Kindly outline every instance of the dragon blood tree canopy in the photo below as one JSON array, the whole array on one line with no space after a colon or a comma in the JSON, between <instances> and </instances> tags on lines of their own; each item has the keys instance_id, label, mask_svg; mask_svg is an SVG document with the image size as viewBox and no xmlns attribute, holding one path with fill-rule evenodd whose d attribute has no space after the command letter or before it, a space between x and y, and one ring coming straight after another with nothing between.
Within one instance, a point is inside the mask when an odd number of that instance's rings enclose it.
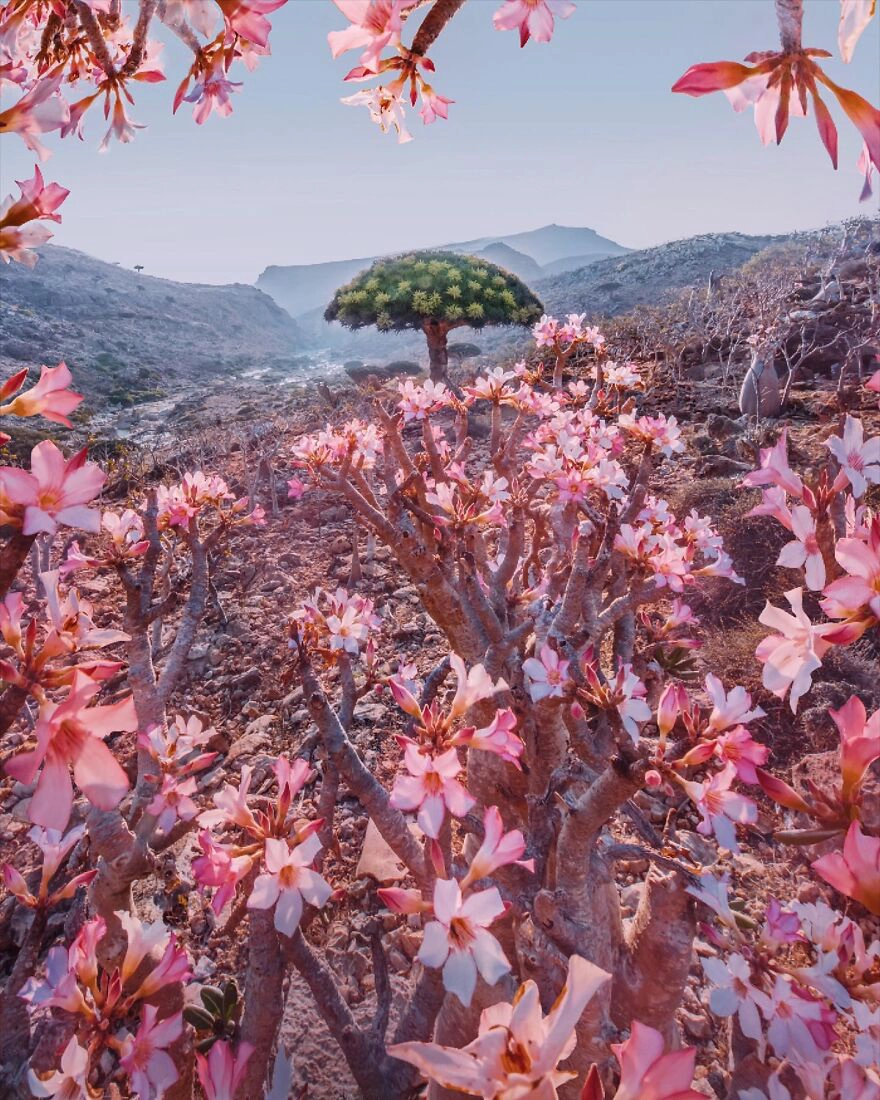
<instances>
[{"instance_id":1,"label":"dragon blood tree canopy","mask_svg":"<svg viewBox=\"0 0 880 1100\"><path fill-rule=\"evenodd\" d=\"M381 259L336 292L324 315L327 321L335 320L352 329L373 325L383 331L423 330L427 338L431 378L437 381L445 376L448 360L447 337L450 330L464 326L478 329L488 325L531 325L544 313L542 303L522 281L504 269L473 256L432 251L411 253L390 259Z\"/></svg>"}]
</instances>

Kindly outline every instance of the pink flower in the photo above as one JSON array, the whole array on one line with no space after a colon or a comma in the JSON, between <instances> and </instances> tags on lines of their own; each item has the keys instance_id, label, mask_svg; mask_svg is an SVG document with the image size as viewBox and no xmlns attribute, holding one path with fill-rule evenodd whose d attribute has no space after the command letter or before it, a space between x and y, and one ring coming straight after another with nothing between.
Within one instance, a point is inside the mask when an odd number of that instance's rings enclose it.
<instances>
[{"instance_id":1,"label":"pink flower","mask_svg":"<svg viewBox=\"0 0 880 1100\"><path fill-rule=\"evenodd\" d=\"M493 16L493 23L497 30L519 30L521 47L525 46L530 37L539 42L550 42L554 31L554 17L566 19L575 11L575 4L567 0L506 0Z\"/></svg>"},{"instance_id":2,"label":"pink flower","mask_svg":"<svg viewBox=\"0 0 880 1100\"><path fill-rule=\"evenodd\" d=\"M166 774L163 778L161 787L147 807L147 812L157 818L157 827L163 832L167 833L176 820L189 821L196 817L199 809L191 797L196 791L196 780L191 777L181 781L177 777Z\"/></svg>"},{"instance_id":3,"label":"pink flower","mask_svg":"<svg viewBox=\"0 0 880 1100\"><path fill-rule=\"evenodd\" d=\"M55 1071L45 1077L37 1076L33 1070L28 1069L28 1082L32 1096L40 1097L57 1097L61 1100L73 1100L80 1097L87 1097L92 1094L88 1084L88 1079L90 1068L88 1051L80 1046L74 1034L68 1042L60 1060L60 1071Z\"/></svg>"},{"instance_id":4,"label":"pink flower","mask_svg":"<svg viewBox=\"0 0 880 1100\"><path fill-rule=\"evenodd\" d=\"M826 614L834 618L850 618L855 616L880 619L880 521L876 517L872 522L866 539L858 538L840 538L835 545L835 558L846 571L848 575L837 579L826 587L821 605Z\"/></svg>"},{"instance_id":5,"label":"pink flower","mask_svg":"<svg viewBox=\"0 0 880 1100\"><path fill-rule=\"evenodd\" d=\"M525 841L521 830L514 830L505 833L500 811L495 805L487 809L484 816L484 838L480 847L473 857L467 873L460 885L462 889L488 876L499 867L514 863L530 871L534 871L534 859L521 861L520 858L525 850Z\"/></svg>"},{"instance_id":6,"label":"pink flower","mask_svg":"<svg viewBox=\"0 0 880 1100\"><path fill-rule=\"evenodd\" d=\"M63 75L62 66L57 66L54 74L37 80L32 89L5 111L0 111L0 132L17 132L31 151L35 152L42 162L48 158L49 152L39 141L35 135L60 129L68 119L68 106L58 93Z\"/></svg>"},{"instance_id":7,"label":"pink flower","mask_svg":"<svg viewBox=\"0 0 880 1100\"><path fill-rule=\"evenodd\" d=\"M215 0L222 11L227 24L230 30L252 44L263 48L267 46L271 25L265 17L285 4L288 0Z\"/></svg>"},{"instance_id":8,"label":"pink flower","mask_svg":"<svg viewBox=\"0 0 880 1100\"><path fill-rule=\"evenodd\" d=\"M791 529L796 538L782 547L776 564L789 568L804 568L807 587L814 591L819 591L824 587L826 579L825 563L818 543L815 518L805 505L797 505L791 511Z\"/></svg>"},{"instance_id":9,"label":"pink flower","mask_svg":"<svg viewBox=\"0 0 880 1100\"><path fill-rule=\"evenodd\" d=\"M822 658L831 644L824 637L836 624L813 625L802 608L802 588L797 588L784 593L793 615L774 607L768 602L759 618L760 623L780 631L763 640L756 649L756 656L764 664L763 686L781 699L791 687L790 706L796 713L798 701L811 687L812 675L821 665Z\"/></svg>"},{"instance_id":10,"label":"pink flower","mask_svg":"<svg viewBox=\"0 0 880 1100\"><path fill-rule=\"evenodd\" d=\"M206 1100L235 1100L236 1093L253 1050L252 1044L245 1042L239 1043L234 1054L230 1044L223 1039L213 1044L207 1056L197 1052L196 1057L198 1077L206 1096Z\"/></svg>"},{"instance_id":11,"label":"pink flower","mask_svg":"<svg viewBox=\"0 0 880 1100\"><path fill-rule=\"evenodd\" d=\"M829 712L839 731L841 743L841 769L843 781L843 795L846 800L851 799L861 783L870 764L880 758L880 709L868 719L864 705L857 696L853 696L838 710Z\"/></svg>"},{"instance_id":12,"label":"pink flower","mask_svg":"<svg viewBox=\"0 0 880 1100\"><path fill-rule=\"evenodd\" d=\"M310 867L321 848L321 844L314 832L305 840L291 849L287 841L275 838L267 838L265 846L265 861L268 872L258 876L247 902L247 908L264 909L275 907L274 924L277 930L288 937L293 936L301 919L304 900L317 908L322 908L333 892L323 877Z\"/></svg>"},{"instance_id":13,"label":"pink flower","mask_svg":"<svg viewBox=\"0 0 880 1100\"><path fill-rule=\"evenodd\" d=\"M465 1007L470 1006L478 971L488 985L494 985L511 967L497 940L487 929L506 909L497 888L472 893L464 901L459 883L453 879L437 879L433 896L434 920L426 925L418 959L427 967L442 969L444 987L455 995Z\"/></svg>"},{"instance_id":14,"label":"pink flower","mask_svg":"<svg viewBox=\"0 0 880 1100\"><path fill-rule=\"evenodd\" d=\"M663 691L658 702L656 717L658 728L661 738L665 738L674 727L680 714L688 712L689 706L688 694L683 684L676 681L667 685Z\"/></svg>"},{"instance_id":15,"label":"pink flower","mask_svg":"<svg viewBox=\"0 0 880 1100\"><path fill-rule=\"evenodd\" d=\"M568 676L569 661L561 659L557 651L545 643L540 650L540 660L534 657L530 658L523 662L523 670L528 678L528 690L533 702L538 702L546 698L562 697L570 683Z\"/></svg>"},{"instance_id":16,"label":"pink flower","mask_svg":"<svg viewBox=\"0 0 880 1100\"><path fill-rule=\"evenodd\" d=\"M10 194L0 206L0 255L6 263L13 259L33 268L37 255L28 250L30 246L43 243L53 235L46 227L28 224L37 220L61 221L61 217L55 212L70 192L54 183L45 186L40 169L35 166L33 180L17 181L22 195L15 202Z\"/></svg>"},{"instance_id":17,"label":"pink flower","mask_svg":"<svg viewBox=\"0 0 880 1100\"><path fill-rule=\"evenodd\" d=\"M247 803L252 773L252 768L248 765L242 765L238 789L227 783L214 797L215 810L205 811L199 815L199 823L204 826L225 825L236 825L246 829L257 835L263 834Z\"/></svg>"},{"instance_id":18,"label":"pink flower","mask_svg":"<svg viewBox=\"0 0 880 1100\"><path fill-rule=\"evenodd\" d=\"M762 503L756 506L746 513L746 517L770 516L776 519L788 530L792 530L792 514L786 502L787 498L785 490L777 485L771 485L770 487L762 490Z\"/></svg>"},{"instance_id":19,"label":"pink flower","mask_svg":"<svg viewBox=\"0 0 880 1100\"><path fill-rule=\"evenodd\" d=\"M449 743L454 746L467 746L496 754L503 760L521 769L520 759L525 747L521 739L513 731L517 723L516 715L509 708L497 711L489 726L479 729L468 727L457 732L451 739Z\"/></svg>"},{"instance_id":20,"label":"pink flower","mask_svg":"<svg viewBox=\"0 0 880 1100\"><path fill-rule=\"evenodd\" d=\"M25 783L31 783L39 772L37 785L29 807L30 820L49 828L63 829L69 818L74 799L69 769L72 764L75 782L92 804L105 811L115 808L130 788L128 778L103 740L113 731L136 731L138 723L131 696L117 703L104 706L87 707L100 688L100 684L77 671L67 696L60 705L47 700L42 704L35 730L38 748L15 755L6 764L7 773Z\"/></svg>"},{"instance_id":21,"label":"pink flower","mask_svg":"<svg viewBox=\"0 0 880 1100\"><path fill-rule=\"evenodd\" d=\"M704 1100L703 1094L691 1089L696 1052L688 1047L664 1055L664 1039L659 1031L633 1020L630 1037L625 1043L611 1045L621 1065L621 1080L613 1100Z\"/></svg>"},{"instance_id":22,"label":"pink flower","mask_svg":"<svg viewBox=\"0 0 880 1100\"><path fill-rule=\"evenodd\" d=\"M870 22L875 10L875 0L841 0L841 11L838 32L838 43L841 56L845 62L850 62L856 44L861 35Z\"/></svg>"},{"instance_id":23,"label":"pink flower","mask_svg":"<svg viewBox=\"0 0 880 1100\"><path fill-rule=\"evenodd\" d=\"M769 748L754 741L748 729L741 725L719 736L715 743L715 751L721 759L733 763L739 781L753 784L759 783L755 767L765 764L769 756Z\"/></svg>"},{"instance_id":24,"label":"pink flower","mask_svg":"<svg viewBox=\"0 0 880 1100\"><path fill-rule=\"evenodd\" d=\"M811 865L815 871L841 893L858 901L874 914L880 916L880 838L871 836L863 832L858 821L853 821L848 829L842 852L833 852L814 861Z\"/></svg>"},{"instance_id":25,"label":"pink flower","mask_svg":"<svg viewBox=\"0 0 880 1100\"><path fill-rule=\"evenodd\" d=\"M83 400L83 396L67 389L71 382L71 374L65 363L61 362L58 366L53 368L42 366L40 379L37 384L7 404L0 406L0 415L15 415L21 417L41 415L46 419L72 427L67 414L73 411Z\"/></svg>"},{"instance_id":26,"label":"pink flower","mask_svg":"<svg viewBox=\"0 0 880 1100\"><path fill-rule=\"evenodd\" d=\"M544 314L539 321L533 326L532 331L537 347L552 346L557 338L559 329L559 323L555 317ZM496 18L499 13L496 13Z\"/></svg>"},{"instance_id":27,"label":"pink flower","mask_svg":"<svg viewBox=\"0 0 880 1100\"><path fill-rule=\"evenodd\" d=\"M714 674L707 674L705 681L706 689L713 703L713 708L709 717L708 730L719 732L735 725L745 724L765 716L765 712L759 707L751 709L751 696L742 686L736 686L727 694L722 683Z\"/></svg>"},{"instance_id":28,"label":"pink flower","mask_svg":"<svg viewBox=\"0 0 880 1100\"><path fill-rule=\"evenodd\" d=\"M476 802L457 778L462 770L455 747L451 748L435 757L421 751L415 742L401 738L404 749L404 761L410 775L396 777L391 796L391 805L406 812L418 810L417 823L425 835L434 838L439 837L446 811L456 817L463 817Z\"/></svg>"},{"instance_id":29,"label":"pink flower","mask_svg":"<svg viewBox=\"0 0 880 1100\"><path fill-rule=\"evenodd\" d=\"M417 1067L424 1076L446 1088L476 1096L502 1098L532 1097L536 1100L556 1100L558 1086L575 1077L575 1072L557 1070L558 1063L569 1057L575 1046L575 1027L589 1001L610 978L609 974L577 955L569 957L567 981L548 1015L543 1017L538 986L530 980L521 985L512 1003L499 1003L482 1011L477 1038L460 1050L433 1043L409 1042L388 1047L390 1054Z\"/></svg>"},{"instance_id":30,"label":"pink flower","mask_svg":"<svg viewBox=\"0 0 880 1100\"><path fill-rule=\"evenodd\" d=\"M435 92L431 86L423 83L420 92L422 103L420 114L425 124L432 124L437 118L448 119L448 106L455 102Z\"/></svg>"},{"instance_id":31,"label":"pink flower","mask_svg":"<svg viewBox=\"0 0 880 1100\"><path fill-rule=\"evenodd\" d=\"M210 69L203 74L201 81L195 84L192 90L182 101L194 103L193 116L196 123L202 125L215 110L220 117L226 117L234 111L229 96L243 85L239 82L230 82L226 76L224 55L219 53Z\"/></svg>"},{"instance_id":32,"label":"pink flower","mask_svg":"<svg viewBox=\"0 0 880 1100\"><path fill-rule=\"evenodd\" d=\"M183 1029L182 1012L169 1016L157 1023L158 1007L144 1004L141 1019L136 1035L125 1039L121 1048L120 1066L130 1077L132 1090L142 1098L163 1095L164 1091L176 1082L179 1076L172 1059L165 1049L180 1037Z\"/></svg>"},{"instance_id":33,"label":"pink flower","mask_svg":"<svg viewBox=\"0 0 880 1100\"><path fill-rule=\"evenodd\" d=\"M99 147L99 152L106 152L113 136L122 144L129 143L134 140L136 129L145 128L144 124L139 124L128 118L122 96L117 92L112 111L112 121ZM109 94L105 103L105 119L110 113L110 99Z\"/></svg>"},{"instance_id":34,"label":"pink flower","mask_svg":"<svg viewBox=\"0 0 880 1100\"><path fill-rule=\"evenodd\" d=\"M861 420L847 415L842 437L832 436L825 443L839 463L852 488L853 495L858 499L865 493L868 483L877 484L880 480L880 437L873 437L865 442L864 430Z\"/></svg>"},{"instance_id":35,"label":"pink flower","mask_svg":"<svg viewBox=\"0 0 880 1100\"><path fill-rule=\"evenodd\" d=\"M733 853L738 852L734 822L751 823L757 821L757 808L754 801L729 789L736 776L736 768L730 763L722 771L713 775L707 782L696 782L681 780L682 785L700 812L702 819L697 828L700 833L707 835L714 833L720 845Z\"/></svg>"},{"instance_id":36,"label":"pink flower","mask_svg":"<svg viewBox=\"0 0 880 1100\"><path fill-rule=\"evenodd\" d=\"M186 950L178 944L174 934L170 934L164 953L157 965L152 969L132 996L132 1000L142 1000L148 998L167 985L179 983L189 978L192 974Z\"/></svg>"},{"instance_id":37,"label":"pink flower","mask_svg":"<svg viewBox=\"0 0 880 1100\"><path fill-rule=\"evenodd\" d=\"M97 875L97 870L87 871L73 877L63 886L49 895L49 884L69 852L82 838L85 832L85 825L70 830L63 838L60 831L34 826L28 833L28 837L42 850L43 857L40 883L36 897L31 894L22 876L9 864L1 864L5 886L24 904L30 908L51 907L60 901L73 897L80 886L88 884Z\"/></svg>"},{"instance_id":38,"label":"pink flower","mask_svg":"<svg viewBox=\"0 0 880 1100\"><path fill-rule=\"evenodd\" d=\"M798 499L803 495L803 482L789 467L787 455L787 430L783 430L777 443L771 448L761 449L760 454L760 467L743 478L742 485L749 487L775 485Z\"/></svg>"},{"instance_id":39,"label":"pink flower","mask_svg":"<svg viewBox=\"0 0 880 1100\"><path fill-rule=\"evenodd\" d=\"M307 490L307 484L299 478L295 477L288 481L288 494L289 498L298 500L304 495Z\"/></svg>"},{"instance_id":40,"label":"pink flower","mask_svg":"<svg viewBox=\"0 0 880 1100\"><path fill-rule=\"evenodd\" d=\"M219 914L234 894L238 884L251 869L253 865L253 859L248 856L232 856L227 848L216 843L208 830L202 830L199 835L199 843L204 853L192 861L193 874L200 886L214 888L211 907L215 914Z\"/></svg>"},{"instance_id":41,"label":"pink flower","mask_svg":"<svg viewBox=\"0 0 880 1100\"><path fill-rule=\"evenodd\" d=\"M98 512L85 506L99 495L106 479L104 474L96 464L86 461L86 449L81 450L67 462L53 441L45 440L33 448L31 455L31 472L11 467L0 468L0 495L4 494L14 505L23 506L22 533L32 535L42 531L53 535L60 524L79 528L96 534L100 528L100 517Z\"/></svg>"},{"instance_id":42,"label":"pink flower","mask_svg":"<svg viewBox=\"0 0 880 1100\"><path fill-rule=\"evenodd\" d=\"M120 969L120 977L123 985L134 975L147 955L153 952L165 951L171 939L170 930L159 920L149 923L126 911L120 910L116 915L126 935L126 950Z\"/></svg>"}]
</instances>

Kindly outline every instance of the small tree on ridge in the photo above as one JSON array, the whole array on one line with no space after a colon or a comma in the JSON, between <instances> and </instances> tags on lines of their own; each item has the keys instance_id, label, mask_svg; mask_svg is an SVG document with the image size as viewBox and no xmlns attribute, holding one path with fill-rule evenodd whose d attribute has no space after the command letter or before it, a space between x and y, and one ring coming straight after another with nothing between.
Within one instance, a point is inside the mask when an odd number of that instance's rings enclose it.
<instances>
[{"instance_id":1,"label":"small tree on ridge","mask_svg":"<svg viewBox=\"0 0 880 1100\"><path fill-rule=\"evenodd\" d=\"M414 252L391 259L381 259L336 292L324 315L327 321L337 320L351 330L374 325L381 331L423 330L427 339L431 378L436 381L445 377L448 362L447 337L452 329L464 326L479 329L487 325L531 325L544 313L542 303L520 279L499 267L474 257L447 252Z\"/></svg>"}]
</instances>

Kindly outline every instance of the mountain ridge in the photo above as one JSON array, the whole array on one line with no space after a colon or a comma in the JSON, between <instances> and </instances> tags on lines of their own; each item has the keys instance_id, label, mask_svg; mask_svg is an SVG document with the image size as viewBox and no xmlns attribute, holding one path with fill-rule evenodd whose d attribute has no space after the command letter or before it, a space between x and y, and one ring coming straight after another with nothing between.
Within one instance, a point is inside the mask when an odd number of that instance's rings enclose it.
<instances>
[{"instance_id":1,"label":"mountain ridge","mask_svg":"<svg viewBox=\"0 0 880 1100\"><path fill-rule=\"evenodd\" d=\"M612 255L627 255L631 250L587 227L566 227L553 223L536 229L500 236L489 236L435 246L424 251L442 250L472 253L506 266L500 259L494 259L491 250L500 246L517 253L516 266L507 268L527 281L538 278L544 264L562 265L568 259L587 262ZM294 317L306 314L329 301L338 286L352 279L380 256L329 261L321 264L268 265L257 279L255 285L270 295Z\"/></svg>"}]
</instances>

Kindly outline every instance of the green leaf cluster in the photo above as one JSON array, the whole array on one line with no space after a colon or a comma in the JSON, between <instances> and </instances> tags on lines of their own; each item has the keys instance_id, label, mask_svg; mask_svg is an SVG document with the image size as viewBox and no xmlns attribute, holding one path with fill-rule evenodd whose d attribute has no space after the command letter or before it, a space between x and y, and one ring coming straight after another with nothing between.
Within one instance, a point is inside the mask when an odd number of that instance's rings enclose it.
<instances>
[{"instance_id":1,"label":"green leaf cluster","mask_svg":"<svg viewBox=\"0 0 880 1100\"><path fill-rule=\"evenodd\" d=\"M336 320L352 330L373 325L384 331L421 330L425 321L444 322L453 327L465 324L477 329L489 325L529 325L538 320L544 311L542 303L519 278L497 266L471 256L448 252L413 252L393 258L379 260L349 283L339 288L325 312L326 321Z\"/></svg>"}]
</instances>

